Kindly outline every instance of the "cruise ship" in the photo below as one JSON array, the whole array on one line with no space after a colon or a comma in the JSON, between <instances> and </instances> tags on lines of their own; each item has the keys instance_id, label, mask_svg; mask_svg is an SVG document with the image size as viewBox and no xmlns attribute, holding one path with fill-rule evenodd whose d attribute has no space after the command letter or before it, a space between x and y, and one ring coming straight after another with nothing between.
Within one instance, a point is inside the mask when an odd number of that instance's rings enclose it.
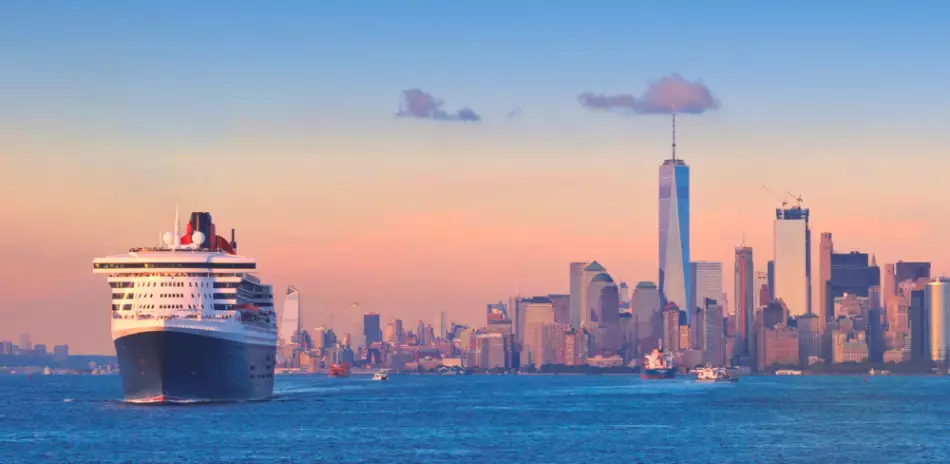
<instances>
[{"instance_id":1,"label":"cruise ship","mask_svg":"<svg viewBox=\"0 0 950 464\"><path fill-rule=\"evenodd\" d=\"M261 400L270 398L273 393L277 332L272 289L255 277L256 264L253 258L237 255L233 228L230 241L218 235L210 214L206 212L192 213L184 234L180 234L177 210L174 231L163 234L161 246L130 249L128 253L93 259L94 273L106 276L112 291L111 330L119 364L123 393L127 401L145 403L176 403Z\"/></svg>"}]
</instances>

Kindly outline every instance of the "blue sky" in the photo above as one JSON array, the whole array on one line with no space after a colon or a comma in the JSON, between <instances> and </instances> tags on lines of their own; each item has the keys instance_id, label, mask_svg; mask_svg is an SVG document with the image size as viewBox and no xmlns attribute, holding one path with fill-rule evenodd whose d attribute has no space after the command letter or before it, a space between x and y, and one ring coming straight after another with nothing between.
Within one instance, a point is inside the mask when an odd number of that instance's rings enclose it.
<instances>
[{"instance_id":1,"label":"blue sky","mask_svg":"<svg viewBox=\"0 0 950 464\"><path fill-rule=\"evenodd\" d=\"M911 9L887 2L799 2L795 5L767 5L763 2L678 2L672 5L642 2L599 2L596 7L570 2L482 2L466 5L455 2L316 2L252 3L224 2L14 2L0 4L0 56L7 65L0 79L4 117L54 110L64 124L73 117L113 124L181 123L180 130L256 115L260 119L307 116L354 123L392 115L402 89L419 87L446 100L448 106L469 105L489 120L500 119L515 105L537 118L554 110L559 117L591 121L575 103L580 91L641 93L649 81L672 72L706 82L724 102L723 111L757 117L766 114L780 122L802 118L830 121L842 115L857 117L873 112L915 111L924 116L945 118L942 105L932 105L933 100L950 101L945 84L949 77L950 7L941 2L916 2Z\"/></svg>"}]
</instances>

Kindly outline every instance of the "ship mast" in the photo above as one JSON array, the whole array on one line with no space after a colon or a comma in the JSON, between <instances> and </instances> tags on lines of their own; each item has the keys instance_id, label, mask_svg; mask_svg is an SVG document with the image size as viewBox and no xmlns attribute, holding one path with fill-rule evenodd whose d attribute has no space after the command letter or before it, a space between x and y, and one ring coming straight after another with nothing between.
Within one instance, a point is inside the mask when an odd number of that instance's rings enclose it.
<instances>
[{"instance_id":1,"label":"ship mast","mask_svg":"<svg viewBox=\"0 0 950 464\"><path fill-rule=\"evenodd\" d=\"M176 205L175 222L173 232L174 236L173 241L173 245L174 249L179 249L181 246L180 225L179 222L179 207L177 203Z\"/></svg>"}]
</instances>

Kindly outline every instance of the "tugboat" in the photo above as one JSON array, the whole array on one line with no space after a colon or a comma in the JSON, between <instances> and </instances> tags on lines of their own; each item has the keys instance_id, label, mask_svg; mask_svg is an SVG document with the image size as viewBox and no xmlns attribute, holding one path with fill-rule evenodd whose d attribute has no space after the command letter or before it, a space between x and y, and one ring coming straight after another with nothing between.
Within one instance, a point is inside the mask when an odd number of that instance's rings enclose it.
<instances>
[{"instance_id":1,"label":"tugboat","mask_svg":"<svg viewBox=\"0 0 950 464\"><path fill-rule=\"evenodd\" d=\"M715 368L707 366L698 370L696 381L705 382L736 382L738 378L729 373L727 369L723 368Z\"/></svg>"},{"instance_id":2,"label":"tugboat","mask_svg":"<svg viewBox=\"0 0 950 464\"><path fill-rule=\"evenodd\" d=\"M658 348L655 349L649 354L644 357L644 364L641 370L640 378L646 380L665 379L671 379L676 377L676 369L673 363L673 358L671 354L663 351L661 343Z\"/></svg>"},{"instance_id":3,"label":"tugboat","mask_svg":"<svg viewBox=\"0 0 950 464\"><path fill-rule=\"evenodd\" d=\"M339 364L331 364L329 368L329 377L350 377L350 368L349 364L345 363L341 363Z\"/></svg>"}]
</instances>

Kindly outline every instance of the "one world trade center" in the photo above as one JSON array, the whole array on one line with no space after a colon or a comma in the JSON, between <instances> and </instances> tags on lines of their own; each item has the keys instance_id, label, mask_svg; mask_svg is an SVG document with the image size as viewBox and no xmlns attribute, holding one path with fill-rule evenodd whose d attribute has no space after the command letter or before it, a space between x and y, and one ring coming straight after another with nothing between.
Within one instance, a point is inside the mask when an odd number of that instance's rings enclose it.
<instances>
[{"instance_id":1,"label":"one world trade center","mask_svg":"<svg viewBox=\"0 0 950 464\"><path fill-rule=\"evenodd\" d=\"M690 285L689 279L690 245L689 168L684 161L676 158L675 123L675 112L673 118L673 138L671 158L664 161L659 170L659 290L666 303L674 303L689 315L694 308L688 308Z\"/></svg>"}]
</instances>

